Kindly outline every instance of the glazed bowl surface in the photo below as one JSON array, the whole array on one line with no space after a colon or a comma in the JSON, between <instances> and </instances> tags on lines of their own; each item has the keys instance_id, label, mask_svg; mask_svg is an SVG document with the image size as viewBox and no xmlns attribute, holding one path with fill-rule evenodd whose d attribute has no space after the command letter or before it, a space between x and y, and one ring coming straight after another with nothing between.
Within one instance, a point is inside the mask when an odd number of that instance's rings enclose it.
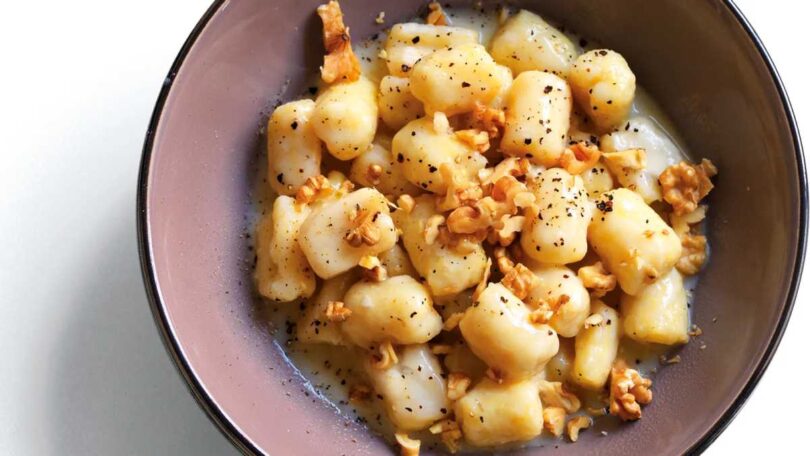
<instances>
[{"instance_id":1,"label":"glazed bowl surface","mask_svg":"<svg viewBox=\"0 0 810 456\"><path fill-rule=\"evenodd\" d=\"M201 406L238 448L247 453L265 454L372 455L393 452L384 441L341 416L326 402L306 393L303 377L288 363L255 311L257 305L252 288L253 254L247 234L251 232L252 191L263 140L259 132L273 106L301 94L321 63L320 23L314 12L321 0L221 0L214 3L188 38L164 84L147 135L138 190L138 228L144 279L157 324L169 352ZM807 188L801 145L785 91L761 43L734 5L725 0L539 0L508 3L540 13L625 55L639 80L672 119L694 156L711 158L721 172L709 200L708 233L712 258L694 292L694 322L703 328L702 343L690 343L681 351L682 362L655 376L655 399L639 422L611 430L608 437L585 431L576 445L559 444L569 454L677 454L702 451L721 432L751 392L771 358L787 323L801 273L807 226ZM426 4L421 1L341 0L353 37L365 38L385 28L373 20L382 9L389 25L415 16ZM548 447L515 451L531 456L555 450Z\"/></svg>"}]
</instances>

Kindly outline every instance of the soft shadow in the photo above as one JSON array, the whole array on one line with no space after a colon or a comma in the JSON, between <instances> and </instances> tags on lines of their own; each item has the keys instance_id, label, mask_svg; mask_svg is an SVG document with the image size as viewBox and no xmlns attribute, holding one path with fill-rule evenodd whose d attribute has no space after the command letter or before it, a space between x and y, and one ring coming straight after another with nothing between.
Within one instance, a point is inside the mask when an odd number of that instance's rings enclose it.
<instances>
[{"instance_id":1,"label":"soft shadow","mask_svg":"<svg viewBox=\"0 0 810 456\"><path fill-rule=\"evenodd\" d=\"M53 391L47 391L54 411L44 437L52 446L52 454L131 454L174 455L181 454L212 455L235 454L235 450L207 418L187 390L164 349L153 321L142 283L136 243L133 200L119 201L107 219L109 223L104 235L99 238L83 264L97 265L86 269L84 283L74 296L67 296L75 313L65 322L58 346L52 349Z\"/></svg>"}]
</instances>

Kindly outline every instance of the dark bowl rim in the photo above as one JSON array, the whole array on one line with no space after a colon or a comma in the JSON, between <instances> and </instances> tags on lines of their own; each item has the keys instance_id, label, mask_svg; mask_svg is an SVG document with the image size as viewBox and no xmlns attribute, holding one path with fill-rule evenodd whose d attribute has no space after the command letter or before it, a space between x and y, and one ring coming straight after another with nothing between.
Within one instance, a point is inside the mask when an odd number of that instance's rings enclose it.
<instances>
[{"instance_id":1,"label":"dark bowl rim","mask_svg":"<svg viewBox=\"0 0 810 456\"><path fill-rule=\"evenodd\" d=\"M170 328L166 311L157 282L148 223L147 210L148 181L155 136L162 113L176 76L197 39L210 21L227 0L214 0L189 35L175 59L161 89L147 129L138 178L136 209L138 246L143 280L155 323L168 353L189 390L200 406L217 426L220 431L237 449L246 454L264 454L245 434L241 432L221 410L193 373L176 337ZM801 139L792 106L781 78L770 56L761 40L747 19L732 0L720 0L746 32L768 69L781 101L790 129L798 167L799 193L799 237L793 271L784 308L765 353L741 392L713 426L705 432L697 443L687 450L686 454L699 454L705 451L727 427L753 392L770 363L783 336L794 306L803 271L808 231L808 188L806 168Z\"/></svg>"}]
</instances>

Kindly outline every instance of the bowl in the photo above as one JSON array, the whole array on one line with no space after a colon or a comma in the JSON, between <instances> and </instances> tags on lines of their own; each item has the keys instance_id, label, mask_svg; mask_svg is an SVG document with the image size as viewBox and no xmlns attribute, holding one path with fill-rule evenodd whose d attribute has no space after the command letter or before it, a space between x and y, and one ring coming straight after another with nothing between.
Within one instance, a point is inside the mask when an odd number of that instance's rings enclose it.
<instances>
[{"instance_id":1,"label":"bowl","mask_svg":"<svg viewBox=\"0 0 810 456\"><path fill-rule=\"evenodd\" d=\"M253 253L249 250L252 190L263 139L258 132L275 104L301 94L321 63L320 23L314 11L320 0L244 0L214 2L180 51L163 86L146 137L138 188L138 229L143 275L156 322L168 350L193 395L223 432L244 453L279 454L369 455L393 452L387 444L307 390L302 376L290 365L256 313L251 278ZM529 8L624 54L644 87L662 104L696 157L709 157L721 172L711 197L708 227L712 256L695 291L694 321L703 328L702 343L689 343L681 353L683 361L655 376L655 399L639 422L618 428L606 437L586 431L577 444L560 446L571 453L627 454L642 447L648 454L677 454L702 451L717 437L751 393L771 359L787 323L800 278L807 234L807 184L799 136L786 94L773 65L750 25L730 1L710 0L592 2L588 0L513 1L512 6ZM366 37L384 28L373 20L384 9L388 25L414 16L425 6L423 1L342 0L354 38ZM517 450L514 454L540 454L536 450Z\"/></svg>"}]
</instances>

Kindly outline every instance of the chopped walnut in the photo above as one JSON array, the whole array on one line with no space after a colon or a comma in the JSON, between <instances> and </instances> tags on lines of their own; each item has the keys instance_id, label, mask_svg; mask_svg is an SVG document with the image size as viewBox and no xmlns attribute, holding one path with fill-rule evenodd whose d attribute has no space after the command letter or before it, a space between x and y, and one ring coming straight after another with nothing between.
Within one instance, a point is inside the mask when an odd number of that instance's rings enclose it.
<instances>
[{"instance_id":1,"label":"chopped walnut","mask_svg":"<svg viewBox=\"0 0 810 456\"><path fill-rule=\"evenodd\" d=\"M505 111L487 106L477 101L474 108L466 117L466 123L470 128L481 131L486 132L491 140L501 136L502 132L505 127Z\"/></svg>"},{"instance_id":2,"label":"chopped walnut","mask_svg":"<svg viewBox=\"0 0 810 456\"><path fill-rule=\"evenodd\" d=\"M605 152L601 154L608 168L615 174L619 173L623 170L641 170L645 168L647 164L646 157L646 150L639 148L635 148L614 152Z\"/></svg>"},{"instance_id":3,"label":"chopped walnut","mask_svg":"<svg viewBox=\"0 0 810 456\"><path fill-rule=\"evenodd\" d=\"M518 177L524 176L528 173L530 166L529 160L525 158L514 157L510 157L503 160L493 168L486 168L479 171L479 178L484 185L493 184L503 177L507 176Z\"/></svg>"},{"instance_id":4,"label":"chopped walnut","mask_svg":"<svg viewBox=\"0 0 810 456\"><path fill-rule=\"evenodd\" d=\"M325 313L326 317L329 321L334 322L341 322L346 320L352 313L351 309L347 308L342 301L329 301Z\"/></svg>"},{"instance_id":5,"label":"chopped walnut","mask_svg":"<svg viewBox=\"0 0 810 456\"><path fill-rule=\"evenodd\" d=\"M486 289L491 274L492 260L489 256L487 260L483 276L479 282L476 286L474 291L472 295L472 300L477 300L478 296Z\"/></svg>"},{"instance_id":6,"label":"chopped walnut","mask_svg":"<svg viewBox=\"0 0 810 456\"><path fill-rule=\"evenodd\" d=\"M365 255L361 258L358 264L363 270L363 274L365 279L374 282L381 282L387 280L388 276L386 268L382 264L378 257Z\"/></svg>"},{"instance_id":7,"label":"chopped walnut","mask_svg":"<svg viewBox=\"0 0 810 456\"><path fill-rule=\"evenodd\" d=\"M402 194L404 195L399 196L397 200L397 204L398 208L408 214L412 211L415 206L415 201L413 197L407 194Z\"/></svg>"},{"instance_id":8,"label":"chopped walnut","mask_svg":"<svg viewBox=\"0 0 810 456\"><path fill-rule=\"evenodd\" d=\"M324 64L321 68L321 76L325 83L331 83L338 80L345 81L356 81L360 76L361 72L359 60L352 50L349 28L345 26L341 9L337 1L333 0L326 4L318 7L317 12L323 23L323 39L326 52L324 59Z\"/></svg>"},{"instance_id":9,"label":"chopped walnut","mask_svg":"<svg viewBox=\"0 0 810 456\"><path fill-rule=\"evenodd\" d=\"M450 231L454 233L468 234L472 234L482 230L488 229L491 224L491 219L476 207L468 206L462 206L452 211L447 218L447 226Z\"/></svg>"},{"instance_id":10,"label":"chopped walnut","mask_svg":"<svg viewBox=\"0 0 810 456\"><path fill-rule=\"evenodd\" d=\"M600 150L596 146L584 141L580 141L566 148L560 157L560 166L571 174L574 175L580 174L594 166L599 160L601 154Z\"/></svg>"},{"instance_id":11,"label":"chopped walnut","mask_svg":"<svg viewBox=\"0 0 810 456\"><path fill-rule=\"evenodd\" d=\"M378 212L372 212L366 209L360 209L355 215L350 214L351 227L343 238L353 247L359 247L364 244L370 246L375 245L381 239L381 232L379 227L374 223L379 214Z\"/></svg>"},{"instance_id":12,"label":"chopped walnut","mask_svg":"<svg viewBox=\"0 0 810 456\"><path fill-rule=\"evenodd\" d=\"M517 234L522 231L526 217L522 216L514 216L507 214L505 214L493 226L496 239L499 245L505 247L511 245L515 239Z\"/></svg>"},{"instance_id":13,"label":"chopped walnut","mask_svg":"<svg viewBox=\"0 0 810 456\"><path fill-rule=\"evenodd\" d=\"M454 133L456 138L463 143L470 147L470 148L482 153L490 149L490 137L487 132L475 129L466 129L457 131Z\"/></svg>"},{"instance_id":14,"label":"chopped walnut","mask_svg":"<svg viewBox=\"0 0 810 456\"><path fill-rule=\"evenodd\" d=\"M382 11L378 13L378 14L375 18L375 23L378 24L384 24L385 22L385 13L386 12Z\"/></svg>"},{"instance_id":15,"label":"chopped walnut","mask_svg":"<svg viewBox=\"0 0 810 456\"><path fill-rule=\"evenodd\" d=\"M580 431L589 428L593 423L592 417L584 416L576 416L568 421L566 426L567 432L569 439L573 442L577 442Z\"/></svg>"},{"instance_id":16,"label":"chopped walnut","mask_svg":"<svg viewBox=\"0 0 810 456\"><path fill-rule=\"evenodd\" d=\"M530 321L534 324L545 324L549 322L553 316L554 312L546 301L541 300L539 306L530 313L529 317Z\"/></svg>"},{"instance_id":17,"label":"chopped walnut","mask_svg":"<svg viewBox=\"0 0 810 456\"><path fill-rule=\"evenodd\" d=\"M463 318L464 314L463 312L455 312L450 315L444 322L443 326L443 330L447 331L451 331L455 329L458 325L461 319Z\"/></svg>"},{"instance_id":18,"label":"chopped walnut","mask_svg":"<svg viewBox=\"0 0 810 456\"><path fill-rule=\"evenodd\" d=\"M326 176L320 175L308 177L305 182L298 190L295 197L297 203L302 204L308 204L318 199L332 194L333 188Z\"/></svg>"},{"instance_id":19,"label":"chopped walnut","mask_svg":"<svg viewBox=\"0 0 810 456\"><path fill-rule=\"evenodd\" d=\"M672 357L668 358L666 356L662 355L660 360L662 364L669 364L667 365L677 364L681 362L681 358L680 355L676 355Z\"/></svg>"},{"instance_id":20,"label":"chopped walnut","mask_svg":"<svg viewBox=\"0 0 810 456\"><path fill-rule=\"evenodd\" d=\"M577 396L564 388L561 382L540 381L540 394L543 404L547 406L560 407L569 413L576 413L581 407L581 402Z\"/></svg>"},{"instance_id":21,"label":"chopped walnut","mask_svg":"<svg viewBox=\"0 0 810 456\"><path fill-rule=\"evenodd\" d=\"M704 159L700 164L694 165L684 162L666 168L659 177L664 200L672 206L676 215L682 215L693 211L697 208L699 201L707 195L713 188L710 178L717 174L717 169L710 160Z\"/></svg>"},{"instance_id":22,"label":"chopped walnut","mask_svg":"<svg viewBox=\"0 0 810 456\"><path fill-rule=\"evenodd\" d=\"M455 453L461 448L459 443L462 437L462 432L457 422L450 419L445 419L432 425L429 430L433 435L441 434L441 439L447 448L451 453Z\"/></svg>"},{"instance_id":23,"label":"chopped walnut","mask_svg":"<svg viewBox=\"0 0 810 456\"><path fill-rule=\"evenodd\" d=\"M371 184L375 186L380 184L380 179L383 175L384 171L382 167L378 164L370 164L366 172L366 177Z\"/></svg>"},{"instance_id":24,"label":"chopped walnut","mask_svg":"<svg viewBox=\"0 0 810 456\"><path fill-rule=\"evenodd\" d=\"M672 214L670 216L670 223L673 229L678 236L682 237L690 233L692 226L697 224L704 220L706 216L707 207L704 205L696 208L695 210L685 214L680 215Z\"/></svg>"},{"instance_id":25,"label":"chopped walnut","mask_svg":"<svg viewBox=\"0 0 810 456\"><path fill-rule=\"evenodd\" d=\"M612 369L610 383L610 413L618 416L624 421L641 419L641 405L649 404L652 400L652 393L651 389L652 381L644 378L635 370L629 368L622 362L617 362Z\"/></svg>"},{"instance_id":26,"label":"chopped walnut","mask_svg":"<svg viewBox=\"0 0 810 456\"><path fill-rule=\"evenodd\" d=\"M608 413L605 407L595 408L588 407L585 409L588 414L595 417L604 416L608 414Z\"/></svg>"},{"instance_id":27,"label":"chopped walnut","mask_svg":"<svg viewBox=\"0 0 810 456\"><path fill-rule=\"evenodd\" d=\"M429 10L428 14L426 18L426 23L432 25L448 25L448 21L446 16L441 6L438 2L434 1L428 5Z\"/></svg>"},{"instance_id":28,"label":"chopped walnut","mask_svg":"<svg viewBox=\"0 0 810 456\"><path fill-rule=\"evenodd\" d=\"M393 346L390 342L384 342L378 346L378 354L372 354L372 366L377 369L384 370L398 363L398 358L395 350Z\"/></svg>"},{"instance_id":29,"label":"chopped walnut","mask_svg":"<svg viewBox=\"0 0 810 456\"><path fill-rule=\"evenodd\" d=\"M501 281L501 284L513 293L519 300L524 300L536 285L538 280L536 275L524 265L520 263L517 263L514 268L507 273Z\"/></svg>"},{"instance_id":30,"label":"chopped walnut","mask_svg":"<svg viewBox=\"0 0 810 456\"><path fill-rule=\"evenodd\" d=\"M436 242L436 240L439 234L439 227L445 223L445 217L439 214L435 214L427 219L423 233L424 239L427 244L431 245Z\"/></svg>"},{"instance_id":31,"label":"chopped walnut","mask_svg":"<svg viewBox=\"0 0 810 456\"><path fill-rule=\"evenodd\" d=\"M702 329L697 325L693 324L688 332L688 335L692 337L697 337L702 335L703 333Z\"/></svg>"},{"instance_id":32,"label":"chopped walnut","mask_svg":"<svg viewBox=\"0 0 810 456\"><path fill-rule=\"evenodd\" d=\"M493 185L491 191L491 196L494 201L506 203L506 208L502 208L501 211L508 211L508 213L515 214L519 208L524 208L534 203L535 197L533 193L529 191L525 184L519 181L514 176L505 176L498 179Z\"/></svg>"},{"instance_id":33,"label":"chopped walnut","mask_svg":"<svg viewBox=\"0 0 810 456\"><path fill-rule=\"evenodd\" d=\"M364 402L370 398L372 392L371 388L367 385L363 384L355 384L350 387L349 394L349 398L350 402L355 403L360 403Z\"/></svg>"},{"instance_id":34,"label":"chopped walnut","mask_svg":"<svg viewBox=\"0 0 810 456\"><path fill-rule=\"evenodd\" d=\"M476 183L470 180L465 173L449 164L445 163L439 166L439 172L447 186L447 190L445 195L437 197L436 204L437 209L442 212L452 210L464 205L473 203L478 200L483 196L482 188Z\"/></svg>"},{"instance_id":35,"label":"chopped walnut","mask_svg":"<svg viewBox=\"0 0 810 456\"><path fill-rule=\"evenodd\" d=\"M705 236L699 235L687 234L681 238L682 247L682 252L681 256L676 264L678 271L685 275L694 275L698 273L705 262L707 257L706 252L707 240Z\"/></svg>"},{"instance_id":36,"label":"chopped walnut","mask_svg":"<svg viewBox=\"0 0 810 456\"><path fill-rule=\"evenodd\" d=\"M434 131L438 134L448 134L452 131L447 117L445 113L438 111L433 114L433 127Z\"/></svg>"},{"instance_id":37,"label":"chopped walnut","mask_svg":"<svg viewBox=\"0 0 810 456\"><path fill-rule=\"evenodd\" d=\"M543 410L542 414L543 418L543 427L547 430L555 437L559 437L564 432L566 412L562 407L546 406Z\"/></svg>"},{"instance_id":38,"label":"chopped walnut","mask_svg":"<svg viewBox=\"0 0 810 456\"><path fill-rule=\"evenodd\" d=\"M494 249L493 256L495 257L497 266L499 270L502 274L506 274L515 267L515 263L510 257L507 253L505 247L497 247Z\"/></svg>"},{"instance_id":39,"label":"chopped walnut","mask_svg":"<svg viewBox=\"0 0 810 456\"><path fill-rule=\"evenodd\" d=\"M585 288L589 289L594 297L601 297L616 288L617 282L616 277L607 271L601 261L599 261L590 266L585 266L580 268L577 273L578 277L582 281Z\"/></svg>"},{"instance_id":40,"label":"chopped walnut","mask_svg":"<svg viewBox=\"0 0 810 456\"><path fill-rule=\"evenodd\" d=\"M466 394L467 390L471 383L471 379L466 375L462 373L454 373L456 372L448 374L447 387L447 398L452 401L458 400Z\"/></svg>"},{"instance_id":41,"label":"chopped walnut","mask_svg":"<svg viewBox=\"0 0 810 456\"><path fill-rule=\"evenodd\" d=\"M395 438L401 449L401 456L419 456L420 451L421 441L416 439L411 439L406 433L399 432L395 433Z\"/></svg>"}]
</instances>

